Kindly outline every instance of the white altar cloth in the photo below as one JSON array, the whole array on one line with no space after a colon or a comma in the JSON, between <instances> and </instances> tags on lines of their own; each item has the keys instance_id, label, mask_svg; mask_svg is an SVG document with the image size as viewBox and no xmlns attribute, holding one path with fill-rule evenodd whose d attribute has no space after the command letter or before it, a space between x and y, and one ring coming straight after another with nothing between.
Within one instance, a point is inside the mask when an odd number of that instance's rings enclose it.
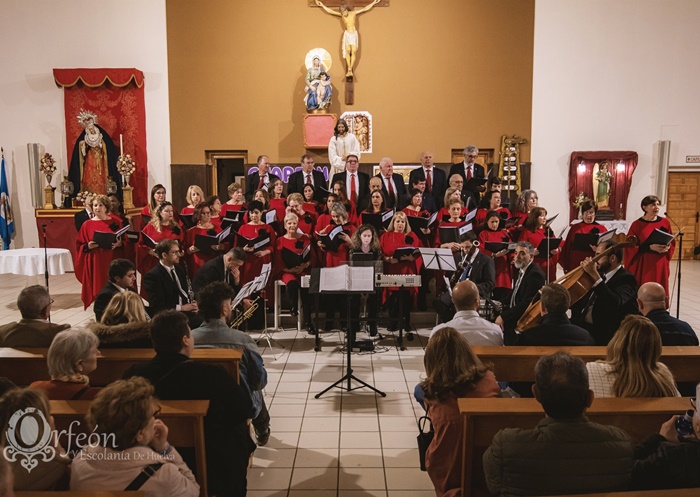
<instances>
[{"instance_id":1,"label":"white altar cloth","mask_svg":"<svg viewBox=\"0 0 700 497\"><path fill-rule=\"evenodd\" d=\"M20 275L32 276L43 275L45 271L45 267L44 263L45 257L43 248L27 248L23 249L13 249L0 251L0 274L4 274L8 273ZM73 261L69 250L57 248L47 248L49 274L53 276L62 274L74 271Z\"/></svg>"}]
</instances>

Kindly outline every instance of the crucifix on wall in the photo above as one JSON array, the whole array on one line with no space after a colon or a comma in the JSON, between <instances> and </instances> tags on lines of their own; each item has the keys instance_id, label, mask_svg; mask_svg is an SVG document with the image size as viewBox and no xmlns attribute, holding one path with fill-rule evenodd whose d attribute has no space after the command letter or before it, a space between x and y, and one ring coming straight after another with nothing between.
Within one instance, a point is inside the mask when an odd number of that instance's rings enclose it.
<instances>
[{"instance_id":1,"label":"crucifix on wall","mask_svg":"<svg viewBox=\"0 0 700 497\"><path fill-rule=\"evenodd\" d=\"M344 31L342 41L342 54L346 64L346 104L352 104L354 100L353 95L354 71L357 53L359 49L359 35L356 22L357 16L367 12L380 3L386 7L388 4L388 0L372 0L368 2L365 0L344 0L339 3L337 11L328 6L332 3L328 0L324 3L320 0L312 0L315 4L329 14L340 18L344 27ZM360 7L356 11L355 7Z\"/></svg>"}]
</instances>

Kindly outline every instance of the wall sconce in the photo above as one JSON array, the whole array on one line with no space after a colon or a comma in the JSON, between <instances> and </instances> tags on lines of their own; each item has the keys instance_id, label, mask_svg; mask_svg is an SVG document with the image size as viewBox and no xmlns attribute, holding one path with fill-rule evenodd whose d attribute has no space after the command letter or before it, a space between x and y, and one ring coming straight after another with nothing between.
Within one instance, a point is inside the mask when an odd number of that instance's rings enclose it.
<instances>
[{"instance_id":1,"label":"wall sconce","mask_svg":"<svg viewBox=\"0 0 700 497\"><path fill-rule=\"evenodd\" d=\"M580 174L582 174L586 172L586 166L582 161L577 167L577 172Z\"/></svg>"},{"instance_id":2,"label":"wall sconce","mask_svg":"<svg viewBox=\"0 0 700 497\"><path fill-rule=\"evenodd\" d=\"M618 172L624 172L625 170L625 165L621 160L616 166L617 173Z\"/></svg>"}]
</instances>

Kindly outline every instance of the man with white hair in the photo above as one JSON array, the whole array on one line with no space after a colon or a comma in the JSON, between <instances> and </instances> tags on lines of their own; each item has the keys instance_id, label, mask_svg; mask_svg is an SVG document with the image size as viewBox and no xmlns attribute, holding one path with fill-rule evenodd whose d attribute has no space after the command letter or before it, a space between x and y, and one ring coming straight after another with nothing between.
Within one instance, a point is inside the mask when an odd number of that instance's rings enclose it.
<instances>
[{"instance_id":1,"label":"man with white hair","mask_svg":"<svg viewBox=\"0 0 700 497\"><path fill-rule=\"evenodd\" d=\"M473 145L469 145L464 148L463 153L464 158L463 162L452 165L448 174L448 178L455 174L459 174L464 180L462 191L465 195L472 198L474 208L479 205L480 197L480 192L485 190L485 186L475 187L469 186L469 181L474 178L485 178L485 168L475 162L479 155L479 151L477 147Z\"/></svg>"},{"instance_id":2,"label":"man with white hair","mask_svg":"<svg viewBox=\"0 0 700 497\"><path fill-rule=\"evenodd\" d=\"M390 157L385 157L380 160L379 165L380 171L376 176L382 180L382 188L386 201L386 207L400 210L406 205L403 205L406 194L406 189L404 179L400 174L393 172L393 161Z\"/></svg>"},{"instance_id":3,"label":"man with white hair","mask_svg":"<svg viewBox=\"0 0 700 497\"><path fill-rule=\"evenodd\" d=\"M650 319L656 326L659 330L661 337L663 346L678 345L700 345L698 337L691 326L686 322L673 317L668 313L669 300L662 285L655 282L647 282L640 286L637 293L637 302L640 313Z\"/></svg>"}]
</instances>

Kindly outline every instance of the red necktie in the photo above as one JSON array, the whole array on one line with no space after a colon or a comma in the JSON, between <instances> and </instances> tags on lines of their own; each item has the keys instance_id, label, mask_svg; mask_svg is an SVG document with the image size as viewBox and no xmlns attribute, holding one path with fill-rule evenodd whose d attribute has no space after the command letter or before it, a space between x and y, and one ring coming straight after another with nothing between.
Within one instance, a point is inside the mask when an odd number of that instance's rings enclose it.
<instances>
[{"instance_id":1,"label":"red necktie","mask_svg":"<svg viewBox=\"0 0 700 497\"><path fill-rule=\"evenodd\" d=\"M351 200L356 206L357 202L357 191L355 183L355 173L351 174Z\"/></svg>"},{"instance_id":2,"label":"red necktie","mask_svg":"<svg viewBox=\"0 0 700 497\"><path fill-rule=\"evenodd\" d=\"M395 197L395 193L394 191L392 178L388 177L390 178L387 178L388 190L389 195L393 197Z\"/></svg>"},{"instance_id":3,"label":"red necktie","mask_svg":"<svg viewBox=\"0 0 700 497\"><path fill-rule=\"evenodd\" d=\"M466 180L468 181L472 179L472 166L468 166L467 171Z\"/></svg>"},{"instance_id":4,"label":"red necktie","mask_svg":"<svg viewBox=\"0 0 700 497\"><path fill-rule=\"evenodd\" d=\"M311 175L309 174L307 174L306 177L306 184L308 185L312 185Z\"/></svg>"},{"instance_id":5,"label":"red necktie","mask_svg":"<svg viewBox=\"0 0 700 497\"><path fill-rule=\"evenodd\" d=\"M431 193L432 189L431 172L430 168L426 173L426 190Z\"/></svg>"},{"instance_id":6,"label":"red necktie","mask_svg":"<svg viewBox=\"0 0 700 497\"><path fill-rule=\"evenodd\" d=\"M260 179L257 190L258 189L262 189L262 188L264 185L264 180L265 176L262 176Z\"/></svg>"}]
</instances>

